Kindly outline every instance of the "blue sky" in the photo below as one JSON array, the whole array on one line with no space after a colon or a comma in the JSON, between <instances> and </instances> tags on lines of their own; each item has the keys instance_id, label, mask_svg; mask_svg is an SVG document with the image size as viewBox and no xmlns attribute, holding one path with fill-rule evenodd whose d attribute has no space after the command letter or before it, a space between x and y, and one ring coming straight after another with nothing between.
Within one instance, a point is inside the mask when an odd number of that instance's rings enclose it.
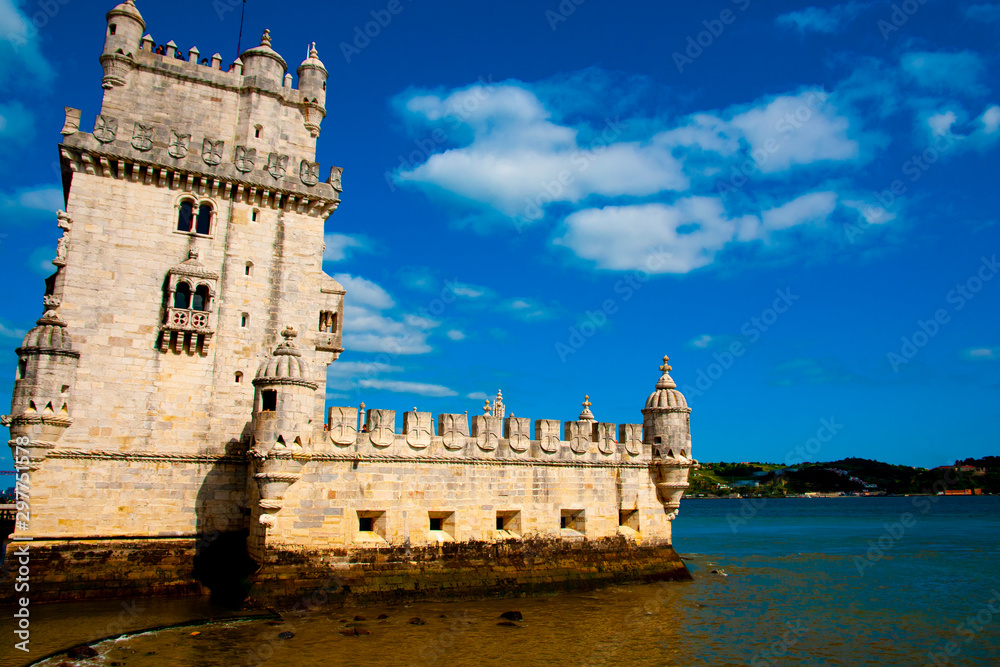
<instances>
[{"instance_id":1,"label":"blue sky","mask_svg":"<svg viewBox=\"0 0 1000 667\"><path fill-rule=\"evenodd\" d=\"M407 0L329 4L291 0L280 5L248 0L243 48L254 45L265 26L293 69L314 40L332 81L317 159L345 167L343 204L327 223L326 269L348 288L344 355L329 370L329 404L479 413L484 397L502 388L510 415L574 420L587 393L600 421L636 422L666 353L693 409L694 456L702 460L829 460L851 455L924 466L998 453L1000 398L1000 235L996 191L1000 104L997 76L1000 4L980 2L859 2L812 4L747 0L686 3L575 1L480 3ZM0 392L10 394L19 339L36 319L58 233L54 211L63 205L55 166L63 106L80 107L86 120L99 110L104 13L112 5L78 0L0 0L0 271L7 289L0 321L0 344L7 352ZM138 2L154 40L234 59L240 20L238 0Z\"/></svg>"}]
</instances>

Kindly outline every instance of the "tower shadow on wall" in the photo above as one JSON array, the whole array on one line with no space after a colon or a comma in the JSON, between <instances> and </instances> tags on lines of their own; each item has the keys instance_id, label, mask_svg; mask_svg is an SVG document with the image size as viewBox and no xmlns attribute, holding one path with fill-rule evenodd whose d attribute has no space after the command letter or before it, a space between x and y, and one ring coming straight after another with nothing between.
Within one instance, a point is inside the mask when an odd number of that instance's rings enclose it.
<instances>
[{"instance_id":1,"label":"tower shadow on wall","mask_svg":"<svg viewBox=\"0 0 1000 667\"><path fill-rule=\"evenodd\" d=\"M193 567L193 577L210 590L211 603L233 609L241 609L249 593L251 578L258 566L249 555L247 547L248 531L247 523L249 514L245 505L246 491L245 439L232 439L227 446L226 461L216 462L205 476L196 499L197 534ZM244 430L244 435L249 436L249 423Z\"/></svg>"}]
</instances>

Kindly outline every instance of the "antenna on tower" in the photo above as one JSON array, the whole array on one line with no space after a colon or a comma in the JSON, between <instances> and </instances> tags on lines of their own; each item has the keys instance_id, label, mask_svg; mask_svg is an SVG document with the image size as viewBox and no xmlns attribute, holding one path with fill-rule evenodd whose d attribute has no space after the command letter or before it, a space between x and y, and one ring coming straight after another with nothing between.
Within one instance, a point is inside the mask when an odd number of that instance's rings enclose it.
<instances>
[{"instance_id":1,"label":"antenna on tower","mask_svg":"<svg viewBox=\"0 0 1000 667\"><path fill-rule=\"evenodd\" d=\"M241 45L245 14L246 4L246 0L243 0L241 14L241 20L239 33L238 40L238 45L236 57L239 58L241 54Z\"/></svg>"}]
</instances>

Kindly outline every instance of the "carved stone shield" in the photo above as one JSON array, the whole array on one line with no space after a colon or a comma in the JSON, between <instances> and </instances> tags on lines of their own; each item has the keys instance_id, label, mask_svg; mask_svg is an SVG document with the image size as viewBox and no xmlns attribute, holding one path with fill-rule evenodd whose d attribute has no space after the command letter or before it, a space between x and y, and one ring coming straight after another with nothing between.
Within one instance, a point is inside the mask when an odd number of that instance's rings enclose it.
<instances>
[{"instance_id":1,"label":"carved stone shield","mask_svg":"<svg viewBox=\"0 0 1000 667\"><path fill-rule=\"evenodd\" d=\"M333 443L342 446L346 446L355 444L357 440L357 429L358 409L346 407L331 407L329 410L329 420L330 438Z\"/></svg>"},{"instance_id":2,"label":"carved stone shield","mask_svg":"<svg viewBox=\"0 0 1000 667\"><path fill-rule=\"evenodd\" d=\"M439 414L438 430L443 440L444 447L449 450L458 450L464 447L469 436L468 431L468 422L467 415L463 414Z\"/></svg>"},{"instance_id":3,"label":"carved stone shield","mask_svg":"<svg viewBox=\"0 0 1000 667\"><path fill-rule=\"evenodd\" d=\"M501 430L501 421L499 418L485 415L479 415L474 417L473 422L473 435L479 448L484 451L492 451L496 449L499 443Z\"/></svg>"},{"instance_id":4,"label":"carved stone shield","mask_svg":"<svg viewBox=\"0 0 1000 667\"><path fill-rule=\"evenodd\" d=\"M622 424L619 428L619 438L628 454L635 456L641 453L642 439L642 424Z\"/></svg>"},{"instance_id":5,"label":"carved stone shield","mask_svg":"<svg viewBox=\"0 0 1000 667\"><path fill-rule=\"evenodd\" d=\"M215 141L205 138L203 144L203 150L202 154L203 160L207 165L214 166L220 164L222 160L222 156L224 145L224 140Z\"/></svg>"},{"instance_id":6,"label":"carved stone shield","mask_svg":"<svg viewBox=\"0 0 1000 667\"><path fill-rule=\"evenodd\" d=\"M138 150L144 152L150 150L154 144L153 136L154 130L154 125L145 125L137 121L134 125L134 130L131 145Z\"/></svg>"},{"instance_id":7,"label":"carved stone shield","mask_svg":"<svg viewBox=\"0 0 1000 667\"><path fill-rule=\"evenodd\" d=\"M571 450L575 453L580 454L586 453L588 449L592 434L593 422L587 421L565 421L566 440L569 442Z\"/></svg>"},{"instance_id":8,"label":"carved stone shield","mask_svg":"<svg viewBox=\"0 0 1000 667\"><path fill-rule=\"evenodd\" d=\"M511 449L516 452L526 452L530 445L530 420L526 418L507 417L506 420L506 428L508 443Z\"/></svg>"},{"instance_id":9,"label":"carved stone shield","mask_svg":"<svg viewBox=\"0 0 1000 667\"><path fill-rule=\"evenodd\" d=\"M252 171L255 165L256 149L249 148L245 146L237 146L235 150L234 161L236 169L242 173L246 173Z\"/></svg>"},{"instance_id":10,"label":"carved stone shield","mask_svg":"<svg viewBox=\"0 0 1000 667\"><path fill-rule=\"evenodd\" d=\"M535 432L540 444L541 449L547 453L554 453L558 451L560 440L560 422L557 420L536 420L535 425Z\"/></svg>"},{"instance_id":11,"label":"carved stone shield","mask_svg":"<svg viewBox=\"0 0 1000 667\"><path fill-rule=\"evenodd\" d=\"M392 445L395 438L395 410L387 410L373 409L367 411L367 421L369 433L369 438L372 444L378 447L386 448Z\"/></svg>"},{"instance_id":12,"label":"carved stone shield","mask_svg":"<svg viewBox=\"0 0 1000 667\"><path fill-rule=\"evenodd\" d=\"M433 433L432 430L432 416L430 412L417 412L412 411L404 413L404 432L406 441L409 446L415 449L424 449L430 445Z\"/></svg>"},{"instance_id":13,"label":"carved stone shield","mask_svg":"<svg viewBox=\"0 0 1000 667\"><path fill-rule=\"evenodd\" d=\"M175 159L179 159L187 156L191 134L181 134L171 129L171 141L168 150L168 154Z\"/></svg>"},{"instance_id":14,"label":"carved stone shield","mask_svg":"<svg viewBox=\"0 0 1000 667\"><path fill-rule=\"evenodd\" d=\"M614 454L617 450L616 425L612 423L597 423L596 427L597 435L597 441L599 450L602 454L609 455Z\"/></svg>"},{"instance_id":15,"label":"carved stone shield","mask_svg":"<svg viewBox=\"0 0 1000 667\"><path fill-rule=\"evenodd\" d=\"M275 152L269 153L266 170L273 178L278 179L282 178L286 173L289 157L286 155L280 155Z\"/></svg>"},{"instance_id":16,"label":"carved stone shield","mask_svg":"<svg viewBox=\"0 0 1000 667\"><path fill-rule=\"evenodd\" d=\"M319 179L319 163L311 162L303 159L300 164L300 178L303 183L308 186L313 186L317 184Z\"/></svg>"},{"instance_id":17,"label":"carved stone shield","mask_svg":"<svg viewBox=\"0 0 1000 667\"><path fill-rule=\"evenodd\" d=\"M107 143L115 141L118 124L118 120L114 117L103 115L98 115L95 124L93 135L100 143Z\"/></svg>"}]
</instances>

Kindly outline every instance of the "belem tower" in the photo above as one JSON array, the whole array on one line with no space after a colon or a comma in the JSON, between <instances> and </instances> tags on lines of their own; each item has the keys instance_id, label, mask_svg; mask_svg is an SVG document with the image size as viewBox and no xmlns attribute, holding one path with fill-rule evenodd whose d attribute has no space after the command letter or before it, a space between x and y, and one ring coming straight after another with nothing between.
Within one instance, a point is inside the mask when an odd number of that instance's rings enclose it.
<instances>
[{"instance_id":1,"label":"belem tower","mask_svg":"<svg viewBox=\"0 0 1000 667\"><path fill-rule=\"evenodd\" d=\"M596 422L589 405L572 421L506 416L501 397L475 416L354 407L325 407L326 368L341 355L345 290L322 270L324 223L340 204L342 169L314 162L327 102L328 73L313 44L293 77L284 58L271 48L269 32L230 66L192 47L183 55L173 41L157 46L133 0L108 11L103 50L103 103L94 120L68 107L59 149L66 204L56 223L63 231L45 287L43 316L20 345L9 425L17 465L30 472L30 517L14 531L32 553L32 599L43 600L213 592L267 603L290 600L322 587L325 599L365 603L571 590L605 583L690 578L671 545L671 527L692 467L689 407L671 378L666 357L638 424Z\"/></svg>"}]
</instances>

